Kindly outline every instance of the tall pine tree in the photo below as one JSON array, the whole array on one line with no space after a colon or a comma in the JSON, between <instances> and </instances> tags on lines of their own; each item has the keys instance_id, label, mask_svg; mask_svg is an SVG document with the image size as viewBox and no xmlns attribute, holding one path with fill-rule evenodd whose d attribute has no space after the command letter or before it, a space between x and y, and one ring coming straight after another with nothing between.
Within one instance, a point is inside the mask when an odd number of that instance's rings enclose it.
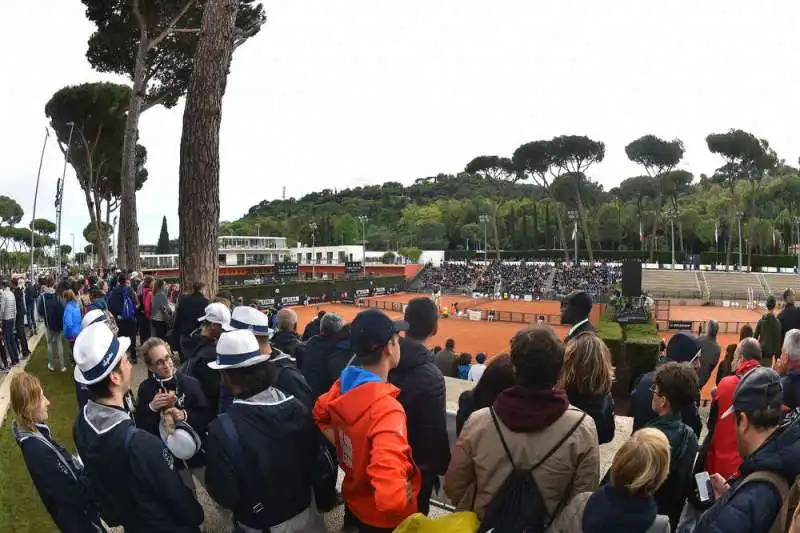
<instances>
[{"instance_id":1,"label":"tall pine tree","mask_svg":"<svg viewBox=\"0 0 800 533\"><path fill-rule=\"evenodd\" d=\"M165 215L162 219L162 224L156 248L156 254L170 254L170 241L167 226L167 221Z\"/></svg>"}]
</instances>

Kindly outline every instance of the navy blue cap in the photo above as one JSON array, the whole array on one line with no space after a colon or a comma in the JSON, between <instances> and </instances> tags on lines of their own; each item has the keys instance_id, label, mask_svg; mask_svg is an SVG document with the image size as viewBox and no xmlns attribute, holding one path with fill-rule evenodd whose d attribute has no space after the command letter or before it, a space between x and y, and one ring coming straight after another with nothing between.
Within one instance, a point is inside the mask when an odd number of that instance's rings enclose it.
<instances>
[{"instance_id":1,"label":"navy blue cap","mask_svg":"<svg viewBox=\"0 0 800 533\"><path fill-rule=\"evenodd\" d=\"M356 316L350 325L350 339L351 347L357 356L368 355L386 346L395 334L408 330L409 324L404 321L394 321L382 312L376 309L367 309Z\"/></svg>"},{"instance_id":2,"label":"navy blue cap","mask_svg":"<svg viewBox=\"0 0 800 533\"><path fill-rule=\"evenodd\" d=\"M666 358L671 361L680 363L689 362L701 351L701 346L699 340L693 335L685 332L681 332L672 336L667 344L666 353Z\"/></svg>"},{"instance_id":3,"label":"navy blue cap","mask_svg":"<svg viewBox=\"0 0 800 533\"><path fill-rule=\"evenodd\" d=\"M783 404L783 390L781 378L777 372L771 368L758 366L742 376L736 387L731 407L722 414L721 418L725 418L734 412L744 412L749 413L770 408L780 408Z\"/></svg>"}]
</instances>

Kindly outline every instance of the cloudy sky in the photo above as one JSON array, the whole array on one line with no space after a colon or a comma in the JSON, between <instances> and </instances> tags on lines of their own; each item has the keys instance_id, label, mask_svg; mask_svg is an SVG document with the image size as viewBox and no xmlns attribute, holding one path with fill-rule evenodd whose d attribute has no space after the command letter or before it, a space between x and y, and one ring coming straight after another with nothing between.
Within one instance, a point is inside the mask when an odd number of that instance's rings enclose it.
<instances>
[{"instance_id":1,"label":"cloudy sky","mask_svg":"<svg viewBox=\"0 0 800 533\"><path fill-rule=\"evenodd\" d=\"M795 164L800 154L800 92L797 81L800 70L799 2L726 0L653 2L631 1L440 0L426 1L342 0L265 0L269 20L260 34L236 52L224 102L221 151L222 220L238 218L262 199L301 195L318 189L395 181L407 183L430 174L459 172L472 157L482 154L510 155L521 143L562 134L583 134L606 142L606 159L589 173L608 188L639 171L624 155L625 144L646 133L683 140L687 149L683 167L697 175L711 172L721 162L705 150L704 135L737 127L767 138L781 157ZM79 0L0 0L0 50L2 112L0 193L18 200L30 221L37 167L47 122L42 108L52 94L65 85L118 78L93 71L85 58L86 42L92 31ZM176 237L180 130L183 107L170 110L152 109L141 120L141 141L148 149L150 178L138 196L140 242L155 243L163 214ZM67 171L62 241L80 246L88 215L73 172ZM63 160L52 135L45 153L37 215L55 220L54 195Z\"/></svg>"}]
</instances>

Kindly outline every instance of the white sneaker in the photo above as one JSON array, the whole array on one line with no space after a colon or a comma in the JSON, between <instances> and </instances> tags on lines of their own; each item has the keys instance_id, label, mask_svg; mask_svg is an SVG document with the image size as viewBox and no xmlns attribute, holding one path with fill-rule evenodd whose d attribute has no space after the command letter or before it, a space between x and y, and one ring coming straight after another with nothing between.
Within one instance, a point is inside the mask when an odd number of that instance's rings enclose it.
<instances>
[{"instance_id":1,"label":"white sneaker","mask_svg":"<svg viewBox=\"0 0 800 533\"><path fill-rule=\"evenodd\" d=\"M61 372L65 372L67 371L67 367L63 366L62 366L60 370Z\"/></svg>"},{"instance_id":2,"label":"white sneaker","mask_svg":"<svg viewBox=\"0 0 800 533\"><path fill-rule=\"evenodd\" d=\"M48 363L47 367L50 372L54 372L55 370L55 369L52 364Z\"/></svg>"}]
</instances>

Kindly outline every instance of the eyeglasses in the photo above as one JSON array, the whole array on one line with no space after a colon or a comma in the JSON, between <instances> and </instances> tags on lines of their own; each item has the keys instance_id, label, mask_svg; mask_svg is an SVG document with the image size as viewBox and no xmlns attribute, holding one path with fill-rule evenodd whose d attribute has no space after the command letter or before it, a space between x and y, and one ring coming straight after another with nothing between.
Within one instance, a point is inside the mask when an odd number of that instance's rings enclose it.
<instances>
[{"instance_id":1,"label":"eyeglasses","mask_svg":"<svg viewBox=\"0 0 800 533\"><path fill-rule=\"evenodd\" d=\"M165 356L151 363L152 366L169 366L172 362L172 361L171 357L167 356Z\"/></svg>"}]
</instances>

